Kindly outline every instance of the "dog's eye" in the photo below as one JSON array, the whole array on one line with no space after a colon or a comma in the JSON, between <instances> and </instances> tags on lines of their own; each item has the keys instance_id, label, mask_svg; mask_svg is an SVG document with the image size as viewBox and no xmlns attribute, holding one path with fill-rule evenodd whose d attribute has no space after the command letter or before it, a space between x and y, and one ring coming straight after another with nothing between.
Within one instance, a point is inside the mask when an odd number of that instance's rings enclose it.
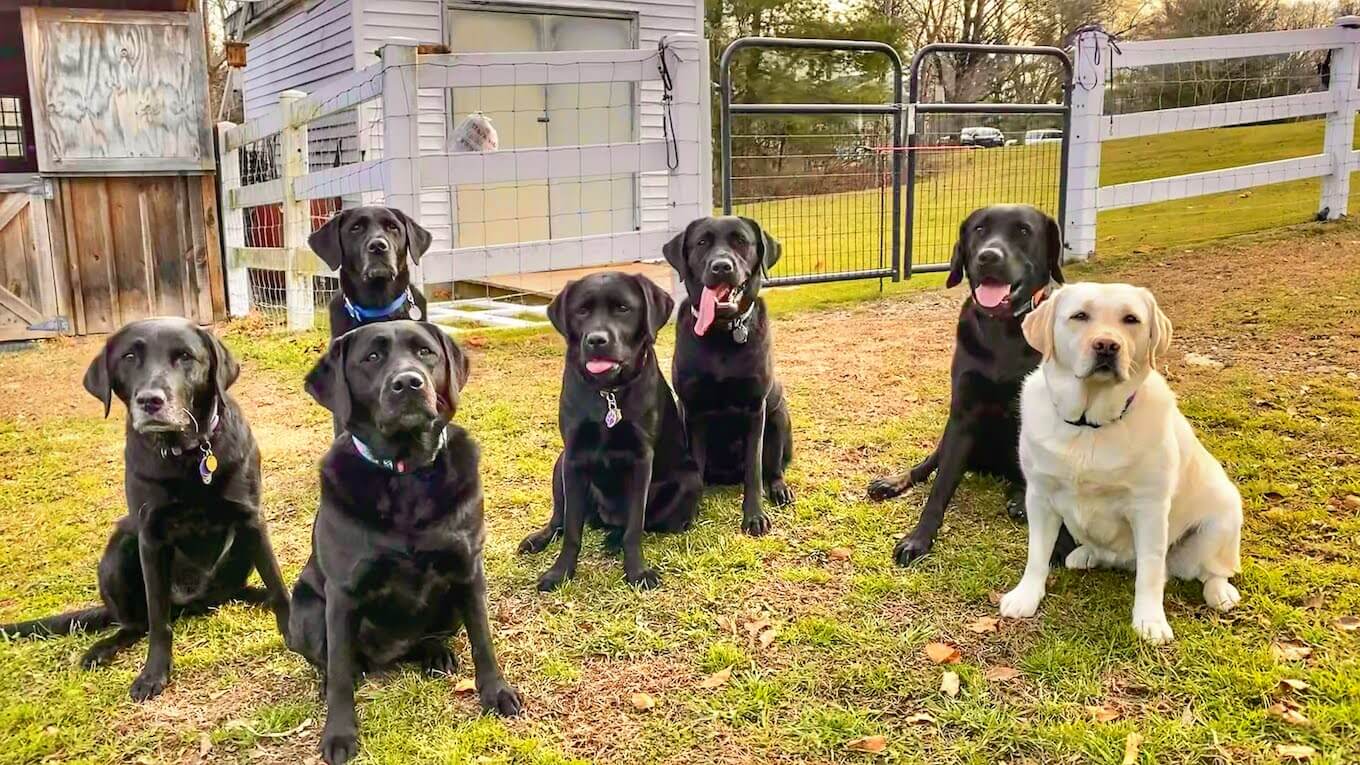
<instances>
[{"instance_id":1,"label":"dog's eye","mask_svg":"<svg viewBox=\"0 0 1360 765\"><path fill-rule=\"evenodd\" d=\"M121 360L126 361L133 361L137 358L135 352L130 351L122 355Z\"/></svg>"},{"instance_id":2,"label":"dog's eye","mask_svg":"<svg viewBox=\"0 0 1360 765\"><path fill-rule=\"evenodd\" d=\"M590 315L590 308L584 305L579 307L575 310L575 314L579 317L584 317Z\"/></svg>"},{"instance_id":3,"label":"dog's eye","mask_svg":"<svg viewBox=\"0 0 1360 765\"><path fill-rule=\"evenodd\" d=\"M418 348L416 352L418 356L423 357L429 356L434 354L433 350L427 347L422 346Z\"/></svg>"},{"instance_id":4,"label":"dog's eye","mask_svg":"<svg viewBox=\"0 0 1360 765\"><path fill-rule=\"evenodd\" d=\"M710 245L711 239L707 236L705 236L700 238L698 242L698 246L702 247L706 247Z\"/></svg>"},{"instance_id":5,"label":"dog's eye","mask_svg":"<svg viewBox=\"0 0 1360 765\"><path fill-rule=\"evenodd\" d=\"M350 231L356 233L362 231L363 225L359 223L355 223L350 227Z\"/></svg>"},{"instance_id":6,"label":"dog's eye","mask_svg":"<svg viewBox=\"0 0 1360 765\"><path fill-rule=\"evenodd\" d=\"M1021 225L1018 229L1019 233L1023 236L1027 237L1031 235L1031 229L1027 226Z\"/></svg>"},{"instance_id":7,"label":"dog's eye","mask_svg":"<svg viewBox=\"0 0 1360 765\"><path fill-rule=\"evenodd\" d=\"M614 313L619 314L625 314L630 313L631 309L628 305L624 304L618 304L613 307Z\"/></svg>"},{"instance_id":8,"label":"dog's eye","mask_svg":"<svg viewBox=\"0 0 1360 765\"><path fill-rule=\"evenodd\" d=\"M173 362L180 364L193 362L195 359L188 351L178 351L173 356Z\"/></svg>"},{"instance_id":9,"label":"dog's eye","mask_svg":"<svg viewBox=\"0 0 1360 765\"><path fill-rule=\"evenodd\" d=\"M1079 311L1071 315L1071 320L1078 321L1087 321L1089 317L1088 313L1084 311Z\"/></svg>"},{"instance_id":10,"label":"dog's eye","mask_svg":"<svg viewBox=\"0 0 1360 765\"><path fill-rule=\"evenodd\" d=\"M975 232L980 234L984 232L984 226L979 224L974 227Z\"/></svg>"},{"instance_id":11,"label":"dog's eye","mask_svg":"<svg viewBox=\"0 0 1360 765\"><path fill-rule=\"evenodd\" d=\"M384 224L384 228L388 231L396 232L398 226L393 222L389 221Z\"/></svg>"},{"instance_id":12,"label":"dog's eye","mask_svg":"<svg viewBox=\"0 0 1360 765\"><path fill-rule=\"evenodd\" d=\"M1126 314L1123 318L1123 323L1131 325L1136 325L1142 322L1136 315L1130 314Z\"/></svg>"},{"instance_id":13,"label":"dog's eye","mask_svg":"<svg viewBox=\"0 0 1360 765\"><path fill-rule=\"evenodd\" d=\"M365 362L375 362L380 360L381 356L377 351L373 351L368 354L364 359Z\"/></svg>"},{"instance_id":14,"label":"dog's eye","mask_svg":"<svg viewBox=\"0 0 1360 765\"><path fill-rule=\"evenodd\" d=\"M743 236L738 235L733 237L732 242L734 247L743 248L749 245L749 241Z\"/></svg>"}]
</instances>

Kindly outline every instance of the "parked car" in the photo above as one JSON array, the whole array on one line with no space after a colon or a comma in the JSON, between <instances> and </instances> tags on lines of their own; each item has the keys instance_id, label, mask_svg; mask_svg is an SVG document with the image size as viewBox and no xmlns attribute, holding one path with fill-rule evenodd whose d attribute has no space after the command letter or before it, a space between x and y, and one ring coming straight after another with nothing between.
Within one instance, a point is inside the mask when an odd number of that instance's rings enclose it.
<instances>
[{"instance_id":1,"label":"parked car","mask_svg":"<svg viewBox=\"0 0 1360 765\"><path fill-rule=\"evenodd\" d=\"M964 146L969 146L982 148L989 147L999 147L1003 145L1005 140L1004 135L998 128L975 126L963 128L959 136L959 143Z\"/></svg>"},{"instance_id":2,"label":"parked car","mask_svg":"<svg viewBox=\"0 0 1360 765\"><path fill-rule=\"evenodd\" d=\"M1059 129L1050 128L1048 129L1042 129L1030 130L1025 133L1024 141L1025 145L1057 142L1061 142L1063 138L1063 132Z\"/></svg>"}]
</instances>

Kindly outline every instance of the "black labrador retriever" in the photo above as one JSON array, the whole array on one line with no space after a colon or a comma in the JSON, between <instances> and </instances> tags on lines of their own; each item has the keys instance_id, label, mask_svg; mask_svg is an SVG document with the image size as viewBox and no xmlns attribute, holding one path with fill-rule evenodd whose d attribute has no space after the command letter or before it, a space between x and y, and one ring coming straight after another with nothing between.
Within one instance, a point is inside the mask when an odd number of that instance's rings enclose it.
<instances>
[{"instance_id":1,"label":"black labrador retriever","mask_svg":"<svg viewBox=\"0 0 1360 765\"><path fill-rule=\"evenodd\" d=\"M781 246L752 219L736 217L705 217L694 221L662 248L665 258L678 273L689 295L680 308L672 375L691 449L706 485L743 485L742 530L753 536L767 533L771 523L761 507L762 484L772 501L781 506L794 500L783 475L792 457L792 427L782 386L774 374L770 325L760 290L766 273L778 260Z\"/></svg>"},{"instance_id":2,"label":"black labrador retriever","mask_svg":"<svg viewBox=\"0 0 1360 765\"><path fill-rule=\"evenodd\" d=\"M327 353L306 376L306 391L339 418L348 434L335 440L320 466L321 496L313 530L311 555L295 586L288 644L321 672L327 711L321 744L324 760L333 765L349 761L358 751L354 691L359 676L405 661L419 662L429 674L454 672L457 663L447 641L466 627L479 699L483 709L513 716L522 709L519 694L504 680L493 649L483 559L485 533L478 447L466 431L451 421L469 371L468 358L446 333L429 322L395 321L363 326L332 341Z\"/></svg>"},{"instance_id":3,"label":"black labrador retriever","mask_svg":"<svg viewBox=\"0 0 1360 765\"><path fill-rule=\"evenodd\" d=\"M410 283L407 257L417 264L433 240L429 233L400 210L393 208L370 206L341 211L308 237L309 246L330 268L339 270L340 290L329 303L330 337L335 338L362 324L397 319L428 319L427 301L420 289Z\"/></svg>"},{"instance_id":4,"label":"black labrador retriever","mask_svg":"<svg viewBox=\"0 0 1360 765\"><path fill-rule=\"evenodd\" d=\"M540 553L560 532L565 537L560 554L553 566L539 578L538 588L548 592L575 574L584 523L610 528L608 547L623 550L626 581L647 589L659 585L658 574L644 564L641 549L642 531L677 532L687 529L695 518L702 489L700 476L686 446L683 427L670 389L660 371L654 348L657 333L668 321L675 302L662 288L643 276L606 271L569 283L553 300L547 312L551 323L566 338L566 358L559 404L559 427L564 446L553 469L553 513L546 526L522 540L520 553Z\"/></svg>"},{"instance_id":5,"label":"black labrador retriever","mask_svg":"<svg viewBox=\"0 0 1360 765\"><path fill-rule=\"evenodd\" d=\"M215 336L184 319L158 318L132 322L110 337L85 374L83 386L109 410L114 395L127 406L124 485L129 513L117 522L97 569L102 606L0 628L9 635L52 635L117 626L117 632L92 644L80 662L87 669L109 663L118 653L149 635L148 659L129 691L135 701L147 700L163 692L173 663L171 621L179 615L202 613L230 600L270 604L282 634L287 635L289 599L260 510L260 458L257 445L239 406L226 392L240 374L237 362ZM245 585L252 570L259 571L265 590Z\"/></svg>"},{"instance_id":6,"label":"black labrador retriever","mask_svg":"<svg viewBox=\"0 0 1360 765\"><path fill-rule=\"evenodd\" d=\"M1020 423L1019 394L1024 378L1038 366L1042 357L1025 342L1021 320L1063 281L1061 232L1055 220L1031 206L1001 205L977 209L962 222L945 285L955 287L966 277L971 289L959 315L951 374L951 405L945 431L936 449L911 470L869 483L868 496L876 501L893 498L939 471L916 527L897 543L893 557L904 566L930 551L945 512L965 470L998 476L1008 482L1007 510L1014 519L1024 519L1025 480L1019 464L1018 445ZM1071 538L1064 529L1057 546L1071 545Z\"/></svg>"}]
</instances>

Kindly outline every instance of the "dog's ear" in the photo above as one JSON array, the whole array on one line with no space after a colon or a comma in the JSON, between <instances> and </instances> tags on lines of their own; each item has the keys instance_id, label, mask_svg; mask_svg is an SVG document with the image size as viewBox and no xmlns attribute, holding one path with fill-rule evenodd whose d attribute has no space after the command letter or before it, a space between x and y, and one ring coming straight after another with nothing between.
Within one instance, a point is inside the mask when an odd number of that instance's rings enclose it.
<instances>
[{"instance_id":1,"label":"dog's ear","mask_svg":"<svg viewBox=\"0 0 1360 765\"><path fill-rule=\"evenodd\" d=\"M311 250L332 270L337 270L341 267L343 259L342 235L348 214L345 209L337 213L308 237L308 244Z\"/></svg>"},{"instance_id":2,"label":"dog's ear","mask_svg":"<svg viewBox=\"0 0 1360 765\"><path fill-rule=\"evenodd\" d=\"M432 235L424 228L413 220L401 210L394 208L389 208L396 217L403 222L408 246L408 252L413 262L418 265L423 255L429 248L432 242Z\"/></svg>"},{"instance_id":3,"label":"dog's ear","mask_svg":"<svg viewBox=\"0 0 1360 765\"><path fill-rule=\"evenodd\" d=\"M332 340L327 351L306 375L304 389L318 403L335 414L340 423L347 424L351 408L351 396L345 372L347 349L351 333L347 333Z\"/></svg>"},{"instance_id":4,"label":"dog's ear","mask_svg":"<svg viewBox=\"0 0 1360 765\"><path fill-rule=\"evenodd\" d=\"M690 232L704 218L700 218L689 223L682 232L670 239L662 248L664 258L679 275L682 282L686 281L689 277L687 244Z\"/></svg>"},{"instance_id":5,"label":"dog's ear","mask_svg":"<svg viewBox=\"0 0 1360 765\"><path fill-rule=\"evenodd\" d=\"M952 288L958 285L964 278L967 252L965 241L974 216L970 214L960 225L957 239L950 260L950 268L946 281L946 288Z\"/></svg>"},{"instance_id":6,"label":"dog's ear","mask_svg":"<svg viewBox=\"0 0 1360 765\"><path fill-rule=\"evenodd\" d=\"M564 337L569 337L566 312L570 293L578 282L574 280L568 282L563 288L553 299L547 309L547 317L556 331Z\"/></svg>"},{"instance_id":7,"label":"dog's ear","mask_svg":"<svg viewBox=\"0 0 1360 765\"><path fill-rule=\"evenodd\" d=\"M217 336L208 330L198 328L198 332L208 348L211 358L210 373L218 401L223 400L227 389L237 381L240 371L238 362Z\"/></svg>"},{"instance_id":8,"label":"dog's ear","mask_svg":"<svg viewBox=\"0 0 1360 765\"><path fill-rule=\"evenodd\" d=\"M456 412L460 394L470 375L470 361L467 355L448 333L437 325L429 322L420 322L425 331L429 333L440 346L445 363L446 380L444 389L439 391L440 404L446 406L450 417Z\"/></svg>"},{"instance_id":9,"label":"dog's ear","mask_svg":"<svg viewBox=\"0 0 1360 765\"><path fill-rule=\"evenodd\" d=\"M644 301L644 321L647 327L650 339L655 340L660 330L669 321L675 305L674 299L668 292L646 276L638 274L632 276L641 291Z\"/></svg>"},{"instance_id":10,"label":"dog's ear","mask_svg":"<svg viewBox=\"0 0 1360 765\"><path fill-rule=\"evenodd\" d=\"M1151 369L1156 369L1158 359L1164 359L1170 348L1173 333L1171 322L1159 306L1153 293L1144 287L1143 292L1149 309L1150 321L1150 337L1149 364Z\"/></svg>"},{"instance_id":11,"label":"dog's ear","mask_svg":"<svg viewBox=\"0 0 1360 765\"><path fill-rule=\"evenodd\" d=\"M1063 256L1062 231L1060 225L1054 218L1046 216L1046 229L1047 261L1051 279L1060 285L1065 282L1061 267Z\"/></svg>"},{"instance_id":12,"label":"dog's ear","mask_svg":"<svg viewBox=\"0 0 1360 765\"><path fill-rule=\"evenodd\" d=\"M100 400L104 407L104 418L110 414L112 390L111 383L110 361L108 357L109 350L112 337L101 349L91 362L84 376L83 383L85 389L94 397Z\"/></svg>"},{"instance_id":13,"label":"dog's ear","mask_svg":"<svg viewBox=\"0 0 1360 765\"><path fill-rule=\"evenodd\" d=\"M762 268L768 273L779 260L781 253L780 243L763 229L758 222L751 218L741 217L756 233L756 245Z\"/></svg>"},{"instance_id":14,"label":"dog's ear","mask_svg":"<svg viewBox=\"0 0 1360 765\"><path fill-rule=\"evenodd\" d=\"M1054 323L1056 316L1057 294L1050 296L1024 318L1022 324L1022 330L1027 343L1041 354L1044 360L1051 358L1054 348Z\"/></svg>"}]
</instances>

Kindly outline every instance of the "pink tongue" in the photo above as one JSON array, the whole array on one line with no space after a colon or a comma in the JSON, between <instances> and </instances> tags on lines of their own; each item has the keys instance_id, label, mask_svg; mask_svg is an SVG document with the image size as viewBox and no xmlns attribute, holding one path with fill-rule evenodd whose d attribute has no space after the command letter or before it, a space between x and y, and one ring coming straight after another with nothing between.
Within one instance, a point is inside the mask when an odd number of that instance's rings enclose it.
<instances>
[{"instance_id":1,"label":"pink tongue","mask_svg":"<svg viewBox=\"0 0 1360 765\"><path fill-rule=\"evenodd\" d=\"M985 308L994 308L999 305L1010 295L1010 285L987 283L977 287L974 292L975 299Z\"/></svg>"},{"instance_id":2,"label":"pink tongue","mask_svg":"<svg viewBox=\"0 0 1360 765\"><path fill-rule=\"evenodd\" d=\"M617 362L606 359L594 359L586 362L586 369L593 374L598 374L610 371L617 366Z\"/></svg>"},{"instance_id":3,"label":"pink tongue","mask_svg":"<svg viewBox=\"0 0 1360 765\"><path fill-rule=\"evenodd\" d=\"M703 336L712 324L715 317L716 305L718 298L717 292L713 288L705 287L702 293L694 330L696 335Z\"/></svg>"}]
</instances>

